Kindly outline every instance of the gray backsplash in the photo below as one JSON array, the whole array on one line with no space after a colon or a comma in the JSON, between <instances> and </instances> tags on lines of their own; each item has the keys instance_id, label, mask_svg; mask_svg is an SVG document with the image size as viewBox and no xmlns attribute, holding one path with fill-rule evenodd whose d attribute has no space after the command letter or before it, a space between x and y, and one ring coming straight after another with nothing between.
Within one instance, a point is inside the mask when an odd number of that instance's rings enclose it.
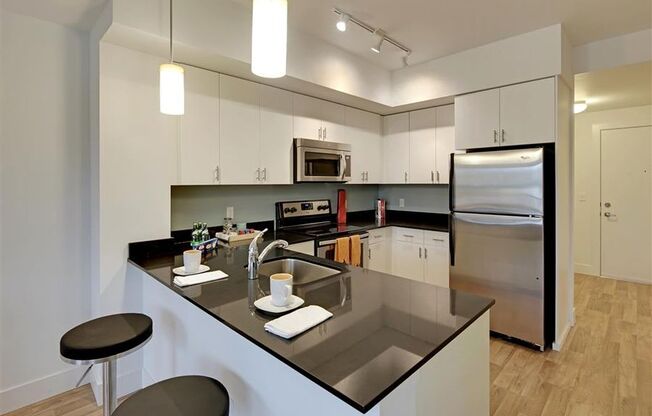
<instances>
[{"instance_id":1,"label":"gray backsplash","mask_svg":"<svg viewBox=\"0 0 652 416\"><path fill-rule=\"evenodd\" d=\"M324 198L329 198L335 207L337 190L342 188L347 190L348 211L372 210L378 197L388 199L388 209L427 212L448 212L448 187L440 185L347 185L327 183L314 184L274 185L254 185L188 186L172 186L171 221L173 231L191 228L194 221L206 222L210 225L221 225L228 206L234 206L235 222L247 222L274 219L274 202L281 201ZM404 198L405 208L399 208L399 198Z\"/></svg>"}]
</instances>

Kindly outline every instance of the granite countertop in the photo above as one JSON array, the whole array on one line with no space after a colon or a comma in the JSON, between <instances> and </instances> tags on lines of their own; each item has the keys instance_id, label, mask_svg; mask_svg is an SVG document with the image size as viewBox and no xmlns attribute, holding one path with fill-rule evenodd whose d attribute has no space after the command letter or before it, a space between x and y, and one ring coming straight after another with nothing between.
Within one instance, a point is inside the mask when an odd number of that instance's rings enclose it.
<instances>
[{"instance_id":1,"label":"granite countertop","mask_svg":"<svg viewBox=\"0 0 652 416\"><path fill-rule=\"evenodd\" d=\"M448 214L428 213L404 211L388 210L386 213L386 218L382 221L376 220L374 211L359 211L347 213L347 224L362 227L368 230L392 226L396 226L434 231L448 232L449 228Z\"/></svg>"},{"instance_id":2,"label":"granite countertop","mask_svg":"<svg viewBox=\"0 0 652 416\"><path fill-rule=\"evenodd\" d=\"M322 324L290 340L285 340L264 331L264 323L274 318L256 311L253 301L269 293L269 279L262 277L256 280L247 280L247 245L228 248L222 247L207 256L204 262L214 270L221 270L230 275L227 279L181 289L173 284L173 268L182 265L182 252L188 245L175 243L173 239L130 244L130 263L247 339L363 413L367 412L492 306L493 300L382 273L344 265L276 248L267 260L280 257L296 257L338 269L342 273L311 283L294 287L294 293L306 299L306 305L317 304L330 310L335 316Z\"/></svg>"}]
</instances>

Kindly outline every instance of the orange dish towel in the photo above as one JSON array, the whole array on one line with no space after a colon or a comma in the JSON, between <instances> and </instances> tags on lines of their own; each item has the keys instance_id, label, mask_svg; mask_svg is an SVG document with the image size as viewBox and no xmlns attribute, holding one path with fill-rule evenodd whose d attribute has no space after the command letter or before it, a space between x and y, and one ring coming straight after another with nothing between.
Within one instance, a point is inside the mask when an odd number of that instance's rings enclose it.
<instances>
[{"instance_id":1,"label":"orange dish towel","mask_svg":"<svg viewBox=\"0 0 652 416\"><path fill-rule=\"evenodd\" d=\"M350 252L350 264L353 266L360 267L361 263L361 240L359 235L352 235L350 238L351 247Z\"/></svg>"},{"instance_id":2,"label":"orange dish towel","mask_svg":"<svg viewBox=\"0 0 652 416\"><path fill-rule=\"evenodd\" d=\"M341 263L350 264L350 237L343 237L336 240L335 249L335 256L334 260Z\"/></svg>"}]
</instances>

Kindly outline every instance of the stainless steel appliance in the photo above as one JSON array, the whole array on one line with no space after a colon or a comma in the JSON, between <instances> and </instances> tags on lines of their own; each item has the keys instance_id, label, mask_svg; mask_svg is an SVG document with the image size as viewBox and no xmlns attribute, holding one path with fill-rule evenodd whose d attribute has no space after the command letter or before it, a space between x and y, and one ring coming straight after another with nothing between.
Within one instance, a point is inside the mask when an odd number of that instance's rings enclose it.
<instances>
[{"instance_id":1,"label":"stainless steel appliance","mask_svg":"<svg viewBox=\"0 0 652 416\"><path fill-rule=\"evenodd\" d=\"M450 199L451 220L450 233L450 250L451 254L450 283L451 288L495 298L495 305L491 311L491 331L534 344L542 349L552 340L554 328L554 185L554 154L552 148L534 148L470 153L452 155Z\"/></svg>"},{"instance_id":2,"label":"stainless steel appliance","mask_svg":"<svg viewBox=\"0 0 652 416\"><path fill-rule=\"evenodd\" d=\"M294 182L298 183L305 182L348 182L351 178L351 146L347 144L299 138L294 138Z\"/></svg>"},{"instance_id":3,"label":"stainless steel appliance","mask_svg":"<svg viewBox=\"0 0 652 416\"><path fill-rule=\"evenodd\" d=\"M277 229L305 235L314 238L315 250L317 257L333 260L334 256L336 239L340 237L350 236L356 234L360 236L361 246L361 267L365 267L368 256L368 242L369 234L364 228L343 224L337 224L335 215L332 211L331 201L327 199L315 200L280 202L276 202L276 225Z\"/></svg>"}]
</instances>

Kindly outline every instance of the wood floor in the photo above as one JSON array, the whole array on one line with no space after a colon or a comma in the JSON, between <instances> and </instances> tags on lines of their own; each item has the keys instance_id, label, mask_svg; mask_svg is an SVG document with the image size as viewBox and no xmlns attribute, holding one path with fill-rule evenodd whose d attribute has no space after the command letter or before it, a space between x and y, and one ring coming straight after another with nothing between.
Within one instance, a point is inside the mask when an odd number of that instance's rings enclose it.
<instances>
[{"instance_id":1,"label":"wood floor","mask_svg":"<svg viewBox=\"0 0 652 416\"><path fill-rule=\"evenodd\" d=\"M577 274L575 283L576 326L571 330L562 352L548 351L541 353L497 339L491 339L491 415L499 416L652 416L652 286L584 276ZM84 386L5 415L8 416L101 416L101 409L96 406L89 387Z\"/></svg>"}]
</instances>

